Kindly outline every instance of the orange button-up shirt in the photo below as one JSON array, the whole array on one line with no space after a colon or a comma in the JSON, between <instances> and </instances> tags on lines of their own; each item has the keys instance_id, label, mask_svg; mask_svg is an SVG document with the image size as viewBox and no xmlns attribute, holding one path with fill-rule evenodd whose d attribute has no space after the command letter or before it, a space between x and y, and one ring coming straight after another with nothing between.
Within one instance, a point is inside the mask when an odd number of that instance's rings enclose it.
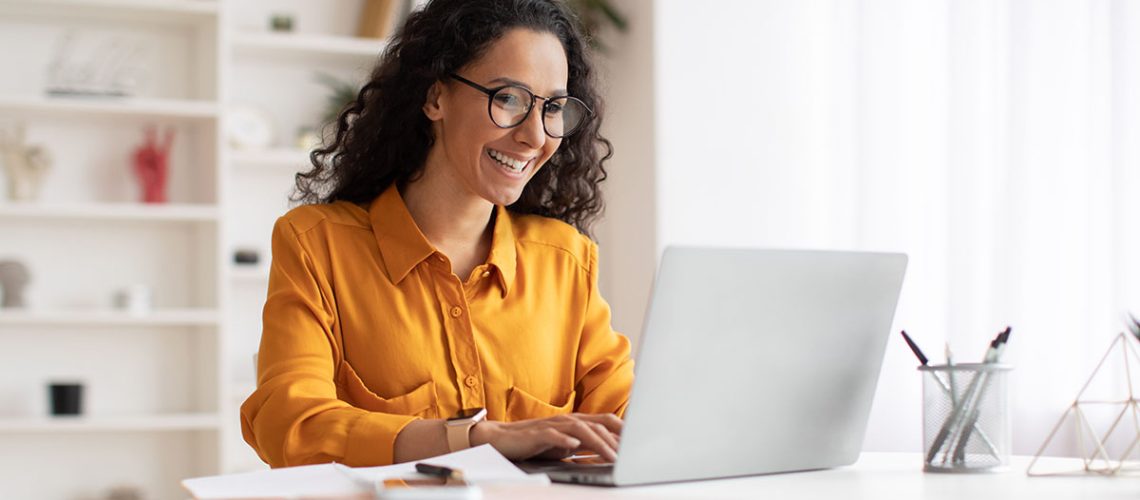
<instances>
[{"instance_id":1,"label":"orange button-up shirt","mask_svg":"<svg viewBox=\"0 0 1140 500\"><path fill-rule=\"evenodd\" d=\"M507 421L547 417L572 412L623 414L633 379L628 339L612 330L609 307L598 292L597 245L564 222L538 216L511 214L503 207L496 207L492 246L486 263L475 268L465 282L453 274L447 257L435 249L419 230L395 187L390 187L365 210L348 202L297 207L277 221L272 238L273 257L259 353L258 387L240 408L243 438L273 467L335 461L355 466L392 464L395 438L403 427L416 418L446 418L465 408L486 407L489 419Z\"/></svg>"}]
</instances>

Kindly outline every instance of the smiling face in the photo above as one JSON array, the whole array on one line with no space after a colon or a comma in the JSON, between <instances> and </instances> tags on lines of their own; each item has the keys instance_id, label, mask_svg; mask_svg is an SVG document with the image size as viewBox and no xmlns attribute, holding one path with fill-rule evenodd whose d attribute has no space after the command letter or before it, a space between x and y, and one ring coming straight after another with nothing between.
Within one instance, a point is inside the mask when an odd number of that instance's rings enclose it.
<instances>
[{"instance_id":1,"label":"smiling face","mask_svg":"<svg viewBox=\"0 0 1140 500\"><path fill-rule=\"evenodd\" d=\"M433 123L435 142L428 156L427 175L448 177L458 191L483 199L495 205L510 205L519 199L526 184L555 152L562 141L545 135L542 122L542 99L537 100L525 121L516 127L505 129L496 126L488 113L488 96L476 89L455 80L436 83L429 92L423 111ZM455 73L486 88L494 88L509 84L522 86L538 96L566 95L568 72L566 55L559 40L552 34L514 28L489 46L482 56Z\"/></svg>"}]
</instances>

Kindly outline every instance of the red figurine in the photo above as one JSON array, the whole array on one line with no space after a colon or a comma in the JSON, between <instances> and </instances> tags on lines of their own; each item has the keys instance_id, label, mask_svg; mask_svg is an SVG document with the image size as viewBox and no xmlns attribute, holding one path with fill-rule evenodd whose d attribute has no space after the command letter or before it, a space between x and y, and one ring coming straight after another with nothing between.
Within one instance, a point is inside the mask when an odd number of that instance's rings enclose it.
<instances>
[{"instance_id":1,"label":"red figurine","mask_svg":"<svg viewBox=\"0 0 1140 500\"><path fill-rule=\"evenodd\" d=\"M174 129L167 129L162 145L157 142L157 127L151 126L145 130L145 143L134 151L134 169L142 187L143 201L147 203L163 203L167 202L166 187L169 172L169 153L174 137Z\"/></svg>"}]
</instances>

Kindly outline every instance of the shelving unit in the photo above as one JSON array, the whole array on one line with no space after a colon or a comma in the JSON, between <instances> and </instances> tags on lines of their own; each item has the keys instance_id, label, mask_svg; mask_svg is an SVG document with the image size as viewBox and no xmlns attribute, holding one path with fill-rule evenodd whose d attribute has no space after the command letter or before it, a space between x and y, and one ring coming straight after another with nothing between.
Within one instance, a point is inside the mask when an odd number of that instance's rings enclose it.
<instances>
[{"instance_id":1,"label":"shelving unit","mask_svg":"<svg viewBox=\"0 0 1140 500\"><path fill-rule=\"evenodd\" d=\"M375 59L386 45L382 40L364 39L345 36L338 36L303 34L249 33L244 33L234 36L234 47L239 53L244 52L253 55L267 55L292 58L301 57L330 57L349 59Z\"/></svg>"},{"instance_id":2,"label":"shelving unit","mask_svg":"<svg viewBox=\"0 0 1140 500\"><path fill-rule=\"evenodd\" d=\"M212 205L180 205L172 204L150 205L139 203L104 203L74 204L6 203L0 205L0 219L34 219L39 220L54 219L72 221L78 220L87 221L135 221L194 222L216 222L219 214L217 207Z\"/></svg>"},{"instance_id":3,"label":"shelving unit","mask_svg":"<svg viewBox=\"0 0 1140 500\"><path fill-rule=\"evenodd\" d=\"M168 326L187 327L213 327L218 325L220 321L218 311L211 309L180 309L156 310L140 315L116 310L84 309L56 309L52 310L22 310L10 311L0 310L0 326L69 326L80 327L87 326L110 327L122 326L141 327L164 327Z\"/></svg>"},{"instance_id":4,"label":"shelving unit","mask_svg":"<svg viewBox=\"0 0 1140 500\"><path fill-rule=\"evenodd\" d=\"M300 149L279 147L256 150L235 150L230 152L231 163L238 168L250 167L281 168L297 169L309 165L309 152Z\"/></svg>"},{"instance_id":5,"label":"shelving unit","mask_svg":"<svg viewBox=\"0 0 1140 500\"><path fill-rule=\"evenodd\" d=\"M12 96L14 97L0 97L0 112L17 113L23 116L52 115L61 116L72 116L76 114L121 116L139 118L177 120L216 120L218 116L217 102L198 100L159 99L112 97L83 98L69 97Z\"/></svg>"},{"instance_id":6,"label":"shelving unit","mask_svg":"<svg viewBox=\"0 0 1140 500\"><path fill-rule=\"evenodd\" d=\"M101 417L77 417L0 419L0 436L6 433L63 433L142 432L216 430L224 424L217 413L203 413L195 414L186 414L109 416Z\"/></svg>"},{"instance_id":7,"label":"shelving unit","mask_svg":"<svg viewBox=\"0 0 1140 500\"><path fill-rule=\"evenodd\" d=\"M293 146L298 128L317 125L329 91L314 80L318 72L361 83L385 47L385 41L352 37L364 0L0 0L0 46L27 49L0 52L0 67L17 78L0 78L0 130L25 124L29 143L43 145L54 159L36 202L7 201L5 174L0 177L0 260L19 259L31 269L30 308L0 311L0 366L6 366L0 381L0 483L13 498L100 498L115 484L136 484L147 498L184 497L178 483L182 478L266 467L241 439L237 408L255 388L252 361L260 337L260 317L268 281L269 239L274 220L286 211L295 173L309 167L309 152ZM48 68L62 42L74 35L77 40L135 44L146 48L138 57L149 68L132 97L78 97L47 94ZM169 204L141 204L130 156L142 142L144 129L155 126L176 132L170 159ZM233 148L226 134L226 111L251 106L266 110L278 132L272 145L258 149ZM85 382L85 417L47 417L47 384L55 379ZM153 292L154 309L137 315L111 307L115 291L136 284L146 284ZM278 12L294 15L297 29L291 33L269 33L267 19ZM252 248L261 254L259 264L235 265L233 251ZM60 477L52 472L60 468L77 472Z\"/></svg>"}]
</instances>

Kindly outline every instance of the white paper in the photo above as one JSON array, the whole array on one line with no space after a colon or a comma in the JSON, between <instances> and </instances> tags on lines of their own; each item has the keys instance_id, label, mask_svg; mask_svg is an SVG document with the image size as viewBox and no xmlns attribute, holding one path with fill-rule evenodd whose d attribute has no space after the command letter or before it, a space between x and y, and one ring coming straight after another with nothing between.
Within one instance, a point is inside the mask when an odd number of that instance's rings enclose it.
<instances>
[{"instance_id":1,"label":"white paper","mask_svg":"<svg viewBox=\"0 0 1140 500\"><path fill-rule=\"evenodd\" d=\"M283 468L247 473L189 479L182 481L182 485L197 499L279 498L287 498L321 496L348 496L370 492L368 485L385 479L418 477L413 462L388 466L353 468L329 464ZM549 482L544 475L529 476L489 445L482 446L417 461L461 470L468 481L478 484L509 482Z\"/></svg>"}]
</instances>

